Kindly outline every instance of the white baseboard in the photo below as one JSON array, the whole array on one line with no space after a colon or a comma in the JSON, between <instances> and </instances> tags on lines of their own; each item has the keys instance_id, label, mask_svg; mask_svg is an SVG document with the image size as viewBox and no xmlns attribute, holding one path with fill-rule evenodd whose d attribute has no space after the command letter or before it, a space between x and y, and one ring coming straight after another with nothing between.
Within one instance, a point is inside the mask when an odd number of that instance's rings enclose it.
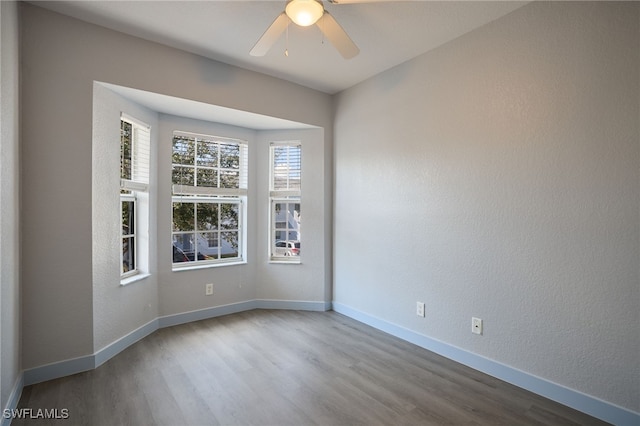
<instances>
[{"instance_id":1,"label":"white baseboard","mask_svg":"<svg viewBox=\"0 0 640 426\"><path fill-rule=\"evenodd\" d=\"M70 359L32 368L25 370L21 376L23 383L20 387L21 393L22 387L94 369L101 365L128 347L152 333L158 329L205 319L256 309L306 310L311 311L325 311L331 309L331 302L317 301L297 301L257 299L183 313L163 316L153 320L113 342L91 355Z\"/></svg>"},{"instance_id":2,"label":"white baseboard","mask_svg":"<svg viewBox=\"0 0 640 426\"><path fill-rule=\"evenodd\" d=\"M94 354L94 368L98 367L125 349L147 336L154 332L159 328L158 324L159 322L157 318L153 320L106 346Z\"/></svg>"},{"instance_id":3,"label":"white baseboard","mask_svg":"<svg viewBox=\"0 0 640 426\"><path fill-rule=\"evenodd\" d=\"M324 311L333 309L337 312L460 363L595 417L616 425L640 425L640 414L546 380L428 337L336 302L269 300L251 300L189 312L165 316L155 319L99 350L95 354L54 363L29 369L20 374L6 408L11 409L17 406L23 387L29 385L70 375L96 368L128 347L160 328L256 309L270 309ZM11 422L3 418L1 426L8 426Z\"/></svg>"},{"instance_id":4,"label":"white baseboard","mask_svg":"<svg viewBox=\"0 0 640 426\"><path fill-rule=\"evenodd\" d=\"M283 300L263 299L255 300L257 309L263 309L297 310L314 311L327 311L332 309L332 302L310 301L291 301Z\"/></svg>"},{"instance_id":5,"label":"white baseboard","mask_svg":"<svg viewBox=\"0 0 640 426\"><path fill-rule=\"evenodd\" d=\"M24 377L22 372L18 376L10 394L6 405L3 410L2 415L0 418L0 426L10 426L12 420L11 417L7 418L5 414L8 410L12 410L16 409L20 399L24 385Z\"/></svg>"},{"instance_id":6,"label":"white baseboard","mask_svg":"<svg viewBox=\"0 0 640 426\"><path fill-rule=\"evenodd\" d=\"M590 415L615 425L625 426L640 425L640 414L572 389L563 386L459 348L426 336L339 303L333 302L333 310L351 318L450 359L519 387Z\"/></svg>"},{"instance_id":7,"label":"white baseboard","mask_svg":"<svg viewBox=\"0 0 640 426\"><path fill-rule=\"evenodd\" d=\"M305 310L308 311L326 311L331 309L331 302L313 301L297 301L283 300L261 299L252 300L203 309L189 312L165 316L158 318L160 328L172 326L215 317L229 314L257 309Z\"/></svg>"}]
</instances>

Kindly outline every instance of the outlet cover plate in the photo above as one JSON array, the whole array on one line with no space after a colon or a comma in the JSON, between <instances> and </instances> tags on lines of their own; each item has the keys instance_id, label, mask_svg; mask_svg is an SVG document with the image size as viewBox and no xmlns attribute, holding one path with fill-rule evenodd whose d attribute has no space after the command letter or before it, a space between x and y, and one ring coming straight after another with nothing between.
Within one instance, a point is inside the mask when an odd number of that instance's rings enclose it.
<instances>
[{"instance_id":1,"label":"outlet cover plate","mask_svg":"<svg viewBox=\"0 0 640 426\"><path fill-rule=\"evenodd\" d=\"M472 317L472 333L480 335L482 335L483 331L483 324L482 319L474 317Z\"/></svg>"}]
</instances>

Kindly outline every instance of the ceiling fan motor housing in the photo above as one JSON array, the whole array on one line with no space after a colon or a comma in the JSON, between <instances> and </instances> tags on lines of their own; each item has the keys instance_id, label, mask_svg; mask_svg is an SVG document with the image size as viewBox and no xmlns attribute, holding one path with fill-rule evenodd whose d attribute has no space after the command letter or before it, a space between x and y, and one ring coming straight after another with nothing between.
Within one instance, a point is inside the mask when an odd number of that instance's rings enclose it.
<instances>
[{"instance_id":1,"label":"ceiling fan motor housing","mask_svg":"<svg viewBox=\"0 0 640 426\"><path fill-rule=\"evenodd\" d=\"M296 24L303 27L312 25L318 21L324 12L324 8L322 4L316 0L290 0L287 4L285 10L288 17Z\"/></svg>"}]
</instances>

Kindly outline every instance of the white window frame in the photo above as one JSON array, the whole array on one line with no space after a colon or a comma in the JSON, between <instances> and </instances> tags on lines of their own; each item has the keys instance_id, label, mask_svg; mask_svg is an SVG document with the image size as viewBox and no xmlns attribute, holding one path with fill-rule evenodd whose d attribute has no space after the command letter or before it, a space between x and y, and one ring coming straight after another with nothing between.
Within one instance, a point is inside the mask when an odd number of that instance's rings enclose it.
<instances>
[{"instance_id":1,"label":"white window frame","mask_svg":"<svg viewBox=\"0 0 640 426\"><path fill-rule=\"evenodd\" d=\"M195 138L193 165L186 165L172 162L172 227L171 231L172 241L172 270L177 271L246 263L246 229L248 170L248 141L233 138L179 131L174 131L172 141L172 157L175 137ZM199 140L217 143L219 155L223 145L232 145L239 148L240 154L239 163L238 188L222 188L197 185L198 169L207 169L221 172L233 170L221 166L218 160L218 166L199 166L196 161L197 155L197 145ZM229 229L222 229L221 223L218 219L218 228L214 230L198 230L197 209L194 205L194 222L192 230L174 230L173 215L174 203L187 203L232 204L237 205L237 228ZM198 253L200 241L199 233L216 233L219 244L217 255L209 259L200 259ZM173 257L176 247L174 237L181 235L192 235L190 243L193 247L193 260L175 262ZM225 257L223 250L223 241L230 242L222 237L225 232L237 232L238 236L237 245L237 256ZM193 169L193 185L173 182L173 171L175 167L181 167L187 169ZM218 186L222 180L218 173ZM221 213L218 208L219 220Z\"/></svg>"},{"instance_id":2,"label":"white window frame","mask_svg":"<svg viewBox=\"0 0 640 426\"><path fill-rule=\"evenodd\" d=\"M120 122L122 128L123 121L131 126L131 176L123 177L122 166L122 139L120 152L121 158L120 201L119 205L120 215L120 278L123 285L132 282L132 278L147 276L148 260L144 257L148 255L148 248L143 247L142 235L143 225L148 225L148 202L150 166L150 126L122 112ZM124 225L122 221L122 202L133 202L133 224L134 232L126 235L122 232ZM134 268L124 272L124 242L126 238L133 238L133 260ZM144 209L141 205L139 198L141 197L148 201L143 203Z\"/></svg>"},{"instance_id":3,"label":"white window frame","mask_svg":"<svg viewBox=\"0 0 640 426\"><path fill-rule=\"evenodd\" d=\"M288 248L282 253L278 253L276 249L276 233L283 230L277 227L277 218L276 205L280 203L299 204L302 211L301 203L302 193L302 143L298 140L293 141L275 141L270 143L269 152L269 225L268 255L270 263L278 263L301 264L302 254L298 246L298 254L292 254ZM275 156L276 148L291 147L298 148L300 153L299 160L299 168L293 170L294 174L298 174L297 184L292 185L290 181L291 177L291 165L287 160L286 169L286 179L287 183L282 187L277 187L276 180L276 160ZM301 242L300 233L301 233L299 216L295 218L299 228L295 229L291 228L291 232L295 232L299 235L297 240L289 240L289 227L287 226L285 231L287 235L284 241L290 242L295 241ZM291 213L300 215L300 211ZM285 214L289 215L290 211Z\"/></svg>"},{"instance_id":4,"label":"white window frame","mask_svg":"<svg viewBox=\"0 0 640 426\"><path fill-rule=\"evenodd\" d=\"M134 232L130 232L127 234L122 233L121 238L121 251L124 256L125 250L125 239L133 240L133 256L132 256L134 268L127 271L124 270L125 259L123 258L121 264L121 279L126 279L139 273L138 264L138 239L136 235L138 222L138 211L135 193L120 193L120 201L121 209L124 202L133 202L133 224ZM121 225L124 229L124 225L122 222Z\"/></svg>"}]
</instances>

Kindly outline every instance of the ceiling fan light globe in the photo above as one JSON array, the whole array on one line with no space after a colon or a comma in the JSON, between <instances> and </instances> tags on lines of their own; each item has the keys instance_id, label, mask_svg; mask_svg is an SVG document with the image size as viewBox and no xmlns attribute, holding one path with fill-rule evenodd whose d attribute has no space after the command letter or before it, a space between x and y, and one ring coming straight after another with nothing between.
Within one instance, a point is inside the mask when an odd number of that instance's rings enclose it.
<instances>
[{"instance_id":1,"label":"ceiling fan light globe","mask_svg":"<svg viewBox=\"0 0 640 426\"><path fill-rule=\"evenodd\" d=\"M315 0L291 0L287 5L285 9L287 16L296 24L303 27L313 25L323 15L324 11L322 4Z\"/></svg>"}]
</instances>

